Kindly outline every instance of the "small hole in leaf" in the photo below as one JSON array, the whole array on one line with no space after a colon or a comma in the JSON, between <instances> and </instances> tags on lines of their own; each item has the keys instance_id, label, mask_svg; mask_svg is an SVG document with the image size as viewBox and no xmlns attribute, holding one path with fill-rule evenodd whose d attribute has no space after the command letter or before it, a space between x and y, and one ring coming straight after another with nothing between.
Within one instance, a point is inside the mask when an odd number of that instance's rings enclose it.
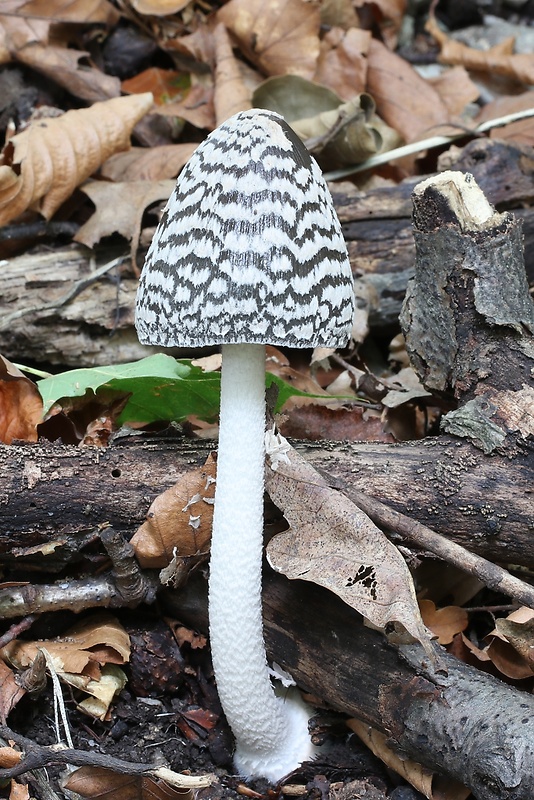
<instances>
[{"instance_id":1,"label":"small hole in leaf","mask_svg":"<svg viewBox=\"0 0 534 800\"><path fill-rule=\"evenodd\" d=\"M113 468L111 472L112 477L117 478L121 477L122 472L121 471L119 468Z\"/></svg>"}]
</instances>

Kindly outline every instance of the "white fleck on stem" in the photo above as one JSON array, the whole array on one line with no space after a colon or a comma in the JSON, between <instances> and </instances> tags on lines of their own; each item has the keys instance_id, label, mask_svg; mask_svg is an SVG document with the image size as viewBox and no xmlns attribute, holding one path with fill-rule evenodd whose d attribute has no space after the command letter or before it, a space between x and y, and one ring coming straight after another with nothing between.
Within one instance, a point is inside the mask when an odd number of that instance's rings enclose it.
<instances>
[{"instance_id":1,"label":"white fleck on stem","mask_svg":"<svg viewBox=\"0 0 534 800\"><path fill-rule=\"evenodd\" d=\"M210 641L217 687L223 708L236 740L235 766L242 775L260 775L276 781L311 755L312 749L307 727L308 712L301 702L276 696L270 680L263 637L261 594L261 579L263 544L264 447L265 409L265 349L262 344L223 345L219 442L209 586Z\"/></svg>"}]
</instances>

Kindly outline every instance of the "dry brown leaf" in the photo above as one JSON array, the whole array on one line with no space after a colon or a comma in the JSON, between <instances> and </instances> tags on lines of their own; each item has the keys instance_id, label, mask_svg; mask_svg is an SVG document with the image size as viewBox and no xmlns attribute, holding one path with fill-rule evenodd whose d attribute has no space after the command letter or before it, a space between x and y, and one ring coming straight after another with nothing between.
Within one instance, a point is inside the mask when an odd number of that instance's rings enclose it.
<instances>
[{"instance_id":1,"label":"dry brown leaf","mask_svg":"<svg viewBox=\"0 0 534 800\"><path fill-rule=\"evenodd\" d=\"M485 652L500 671L508 677L519 680L531 677L534 672L534 610L523 607L513 612L506 618L497 619L495 628L488 636L490 643Z\"/></svg>"},{"instance_id":2,"label":"dry brown leaf","mask_svg":"<svg viewBox=\"0 0 534 800\"><path fill-rule=\"evenodd\" d=\"M208 549L211 533L216 467L215 459L211 454L203 466L185 474L169 489L157 497L151 506L147 515L147 520L130 539L140 565L145 568L164 568L171 562L175 548L180 557L188 556L204 552Z\"/></svg>"},{"instance_id":3,"label":"dry brown leaf","mask_svg":"<svg viewBox=\"0 0 534 800\"><path fill-rule=\"evenodd\" d=\"M0 767L7 769L12 767L21 762L22 752L14 750L12 747L5 746L7 747L0 747Z\"/></svg>"},{"instance_id":4,"label":"dry brown leaf","mask_svg":"<svg viewBox=\"0 0 534 800\"><path fill-rule=\"evenodd\" d=\"M14 673L6 663L0 657L0 722L4 723L10 713L17 704L21 698L25 695L26 691L16 682ZM7 767L7 764L2 764L2 766Z\"/></svg>"},{"instance_id":5,"label":"dry brown leaf","mask_svg":"<svg viewBox=\"0 0 534 800\"><path fill-rule=\"evenodd\" d=\"M493 47L485 51L472 48L462 43L449 38L445 32L440 28L434 16L431 14L426 24L426 29L436 40L439 44L441 49L439 60L443 63L463 66L467 69L485 73L491 75L500 75L526 85L534 85L534 54L513 54L515 37L509 37Z\"/></svg>"},{"instance_id":6,"label":"dry brown leaf","mask_svg":"<svg viewBox=\"0 0 534 800\"><path fill-rule=\"evenodd\" d=\"M215 49L215 77L214 102L216 125L220 125L227 119L237 113L252 108L251 96L252 92L244 83L241 71L233 53L232 47L228 33L224 25L220 22L213 31L213 37Z\"/></svg>"},{"instance_id":7,"label":"dry brown leaf","mask_svg":"<svg viewBox=\"0 0 534 800\"><path fill-rule=\"evenodd\" d=\"M117 11L108 0L2 0L2 13L8 14L49 19L55 22L102 23L112 26L120 17Z\"/></svg>"},{"instance_id":8,"label":"dry brown leaf","mask_svg":"<svg viewBox=\"0 0 534 800\"><path fill-rule=\"evenodd\" d=\"M114 696L120 692L127 682L124 672L116 665L125 663L129 659L130 649L129 636L115 618L108 614L96 614L73 626L64 636L51 640L27 641L13 640L0 651L1 655L20 669L29 667L40 653L44 653L61 679L90 696L77 704L80 710L96 718L105 719Z\"/></svg>"},{"instance_id":9,"label":"dry brown leaf","mask_svg":"<svg viewBox=\"0 0 534 800\"><path fill-rule=\"evenodd\" d=\"M400 775L429 800L465 800L471 795L471 791L459 783L449 778L444 779L427 768L411 759L401 758L388 746L388 740L385 735L359 720L354 718L347 720L348 727L357 734L362 741L381 761Z\"/></svg>"},{"instance_id":10,"label":"dry brown leaf","mask_svg":"<svg viewBox=\"0 0 534 800\"><path fill-rule=\"evenodd\" d=\"M393 435L385 431L380 412L370 412L358 406L350 408L331 408L332 398L328 406L318 404L310 400L296 396L288 400L284 407L284 415L288 419L280 424L280 429L284 436L313 440L378 441L392 443L396 441Z\"/></svg>"},{"instance_id":11,"label":"dry brown leaf","mask_svg":"<svg viewBox=\"0 0 534 800\"><path fill-rule=\"evenodd\" d=\"M193 1L191 0L132 0L132 5L138 13L159 16L165 16L177 13L181 11Z\"/></svg>"},{"instance_id":12,"label":"dry brown leaf","mask_svg":"<svg viewBox=\"0 0 534 800\"><path fill-rule=\"evenodd\" d=\"M179 173L198 145L195 141L186 143L156 146L148 148L138 147L133 147L128 150L111 156L101 167L100 174L105 178L114 182L159 181L176 178Z\"/></svg>"},{"instance_id":13,"label":"dry brown leaf","mask_svg":"<svg viewBox=\"0 0 534 800\"><path fill-rule=\"evenodd\" d=\"M407 0L374 0L371 7L375 23L379 28L381 37L389 49L395 50L397 43L397 35L401 26L407 10L408 5ZM358 8L363 5L369 6L366 0L356 0L355 4ZM374 6L379 11L376 13Z\"/></svg>"},{"instance_id":14,"label":"dry brown leaf","mask_svg":"<svg viewBox=\"0 0 534 800\"><path fill-rule=\"evenodd\" d=\"M530 90L515 96L505 96L499 97L484 106L474 120L476 124L528 109L534 108L534 93ZM520 144L526 144L534 147L534 116L491 130L490 137L505 140L511 140Z\"/></svg>"},{"instance_id":15,"label":"dry brown leaf","mask_svg":"<svg viewBox=\"0 0 534 800\"><path fill-rule=\"evenodd\" d=\"M453 640L455 635L465 630L468 624L468 615L465 610L457 606L448 606L437 609L435 603L430 600L422 599L419 603L422 618L427 628L431 630L437 638L439 643L443 645L450 644Z\"/></svg>"},{"instance_id":16,"label":"dry brown leaf","mask_svg":"<svg viewBox=\"0 0 534 800\"><path fill-rule=\"evenodd\" d=\"M42 422L43 412L43 406L42 399L36 385L8 360L0 355L0 441L8 445L14 440L34 442L38 440L37 425Z\"/></svg>"},{"instance_id":17,"label":"dry brown leaf","mask_svg":"<svg viewBox=\"0 0 534 800\"><path fill-rule=\"evenodd\" d=\"M187 96L183 101L177 102L172 102L155 108L154 113L166 116L177 117L185 120L196 127L210 130L215 127L215 114L213 100L213 87L200 83L193 85Z\"/></svg>"},{"instance_id":18,"label":"dry brown leaf","mask_svg":"<svg viewBox=\"0 0 534 800\"><path fill-rule=\"evenodd\" d=\"M320 7L322 25L327 29L335 27L340 27L346 30L352 27L357 27L359 23L359 19L351 0L322 0Z\"/></svg>"},{"instance_id":19,"label":"dry brown leaf","mask_svg":"<svg viewBox=\"0 0 534 800\"><path fill-rule=\"evenodd\" d=\"M345 32L339 28L334 28L327 33L321 42L321 49L314 77L314 81L327 87L333 91L341 98L347 101L351 100L354 96L364 92L367 82L367 53L371 37L371 33L358 28L351 28Z\"/></svg>"},{"instance_id":20,"label":"dry brown leaf","mask_svg":"<svg viewBox=\"0 0 534 800\"><path fill-rule=\"evenodd\" d=\"M29 790L29 784L24 784L12 779L9 796L9 800L29 800L30 795Z\"/></svg>"},{"instance_id":21,"label":"dry brown leaf","mask_svg":"<svg viewBox=\"0 0 534 800\"><path fill-rule=\"evenodd\" d=\"M30 19L26 19L14 16L0 15L0 63L9 63L12 59L16 57L16 53L25 46L31 43L46 43L48 40L50 22L46 20Z\"/></svg>"},{"instance_id":22,"label":"dry brown leaf","mask_svg":"<svg viewBox=\"0 0 534 800\"><path fill-rule=\"evenodd\" d=\"M428 634L421 619L411 575L404 560L397 549L360 509L343 494L332 489L313 467L283 440L288 463L281 458L277 459L277 449L268 447L268 452L276 453L267 458L266 477L266 488L272 500L283 512L291 527L289 531L276 535L267 545L267 557L271 566L291 579L299 579L311 581L327 588L377 626L383 628L390 622L398 622L431 653Z\"/></svg>"},{"instance_id":23,"label":"dry brown leaf","mask_svg":"<svg viewBox=\"0 0 534 800\"><path fill-rule=\"evenodd\" d=\"M149 94L118 98L95 104L89 108L68 111L61 117L33 122L26 130L12 138L5 146L0 157L0 225L5 225L28 209L39 211L48 220L74 190L114 153L129 148L132 127L147 113L152 104L152 98Z\"/></svg>"},{"instance_id":24,"label":"dry brown leaf","mask_svg":"<svg viewBox=\"0 0 534 800\"><path fill-rule=\"evenodd\" d=\"M81 767L68 775L63 788L81 796L98 800L193 800L194 794L192 789L181 789L169 786L148 776L139 776L119 774L107 769L96 767Z\"/></svg>"},{"instance_id":25,"label":"dry brown leaf","mask_svg":"<svg viewBox=\"0 0 534 800\"><path fill-rule=\"evenodd\" d=\"M47 45L37 42L32 42L17 51L15 55L17 61L30 67L69 91L73 95L91 103L102 101L120 96L121 84L118 78L104 73L98 69L85 64L79 65L79 60L89 58L89 53L65 47Z\"/></svg>"},{"instance_id":26,"label":"dry brown leaf","mask_svg":"<svg viewBox=\"0 0 534 800\"><path fill-rule=\"evenodd\" d=\"M371 39L368 56L369 61L367 90L375 100L378 114L408 142L415 141L424 134L429 134L433 127L443 125L449 121L449 114L446 106L435 89L421 77L411 65L399 56L389 50L376 39Z\"/></svg>"},{"instance_id":27,"label":"dry brown leaf","mask_svg":"<svg viewBox=\"0 0 534 800\"><path fill-rule=\"evenodd\" d=\"M119 183L113 183L94 181L85 184L82 189L96 206L96 210L86 223L76 233L74 240L91 248L103 238L114 233L119 233L131 242L135 250L139 237L143 213L147 207L157 202L167 200L174 188L176 181L138 181ZM108 211L113 207L113 215Z\"/></svg>"},{"instance_id":28,"label":"dry brown leaf","mask_svg":"<svg viewBox=\"0 0 534 800\"><path fill-rule=\"evenodd\" d=\"M320 22L320 13L316 6L303 0L231 0L217 12L217 16L233 34L246 57L266 75L297 74L311 79L315 71L320 48L319 38Z\"/></svg>"},{"instance_id":29,"label":"dry brown leaf","mask_svg":"<svg viewBox=\"0 0 534 800\"><path fill-rule=\"evenodd\" d=\"M461 114L467 106L477 100L480 94L480 90L471 79L465 69L459 65L442 72L440 76L435 78L429 79L429 83L438 93L448 110L450 117L453 118Z\"/></svg>"}]
</instances>

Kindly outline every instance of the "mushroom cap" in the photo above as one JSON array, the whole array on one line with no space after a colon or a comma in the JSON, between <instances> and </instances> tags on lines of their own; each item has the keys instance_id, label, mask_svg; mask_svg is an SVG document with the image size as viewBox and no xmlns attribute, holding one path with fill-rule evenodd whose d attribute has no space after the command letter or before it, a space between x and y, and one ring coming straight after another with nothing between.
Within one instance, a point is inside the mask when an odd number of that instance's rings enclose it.
<instances>
[{"instance_id":1,"label":"mushroom cap","mask_svg":"<svg viewBox=\"0 0 534 800\"><path fill-rule=\"evenodd\" d=\"M347 344L352 324L354 305L353 279L343 236L329 191L317 164L290 126L276 113L254 108L231 117L204 140L182 171L156 231L146 259L137 294L135 325L142 344L188 347L242 343L283 345L293 347L338 347Z\"/></svg>"}]
</instances>

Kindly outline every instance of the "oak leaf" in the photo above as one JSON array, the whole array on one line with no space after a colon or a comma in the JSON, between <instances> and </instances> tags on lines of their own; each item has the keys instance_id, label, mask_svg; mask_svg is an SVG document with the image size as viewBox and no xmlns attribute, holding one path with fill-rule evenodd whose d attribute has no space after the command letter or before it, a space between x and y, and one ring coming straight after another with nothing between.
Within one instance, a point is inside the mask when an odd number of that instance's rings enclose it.
<instances>
[{"instance_id":1,"label":"oak leaf","mask_svg":"<svg viewBox=\"0 0 534 800\"><path fill-rule=\"evenodd\" d=\"M398 550L358 507L343 494L331 488L323 477L280 436L275 444L268 438L268 463L266 471L266 488L272 500L283 512L290 525L289 531L276 535L267 545L267 558L271 566L291 579L307 580L327 588L360 613L374 625L383 628L390 622L400 622L409 634L431 652L429 635L421 619L411 575L405 562Z\"/></svg>"},{"instance_id":2,"label":"oak leaf","mask_svg":"<svg viewBox=\"0 0 534 800\"><path fill-rule=\"evenodd\" d=\"M148 94L116 98L82 109L72 110L57 118L35 121L24 131L11 138L0 155L0 225L5 225L28 209L38 211L48 220L74 190L87 178L112 154L129 147L131 131L136 123L145 115L152 105L152 95Z\"/></svg>"},{"instance_id":3,"label":"oak leaf","mask_svg":"<svg viewBox=\"0 0 534 800\"><path fill-rule=\"evenodd\" d=\"M91 248L104 237L117 232L133 243L133 249L137 248L143 213L148 206L160 201L167 201L175 185L175 181L141 181L113 183L98 181L89 182L82 187L83 192L92 200L97 210L75 235L74 240ZM108 213L112 207L113 214Z\"/></svg>"}]
</instances>

